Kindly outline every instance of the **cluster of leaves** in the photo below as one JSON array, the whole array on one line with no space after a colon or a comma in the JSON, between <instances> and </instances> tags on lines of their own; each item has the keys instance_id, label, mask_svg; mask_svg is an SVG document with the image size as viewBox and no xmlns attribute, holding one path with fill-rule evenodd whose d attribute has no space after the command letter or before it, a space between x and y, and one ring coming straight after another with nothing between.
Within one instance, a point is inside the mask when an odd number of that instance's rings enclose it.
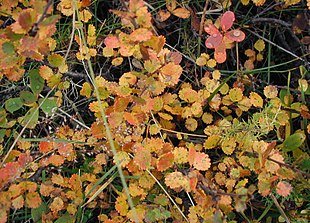
<instances>
[{"instance_id":1,"label":"cluster of leaves","mask_svg":"<svg viewBox=\"0 0 310 223\"><path fill-rule=\"evenodd\" d=\"M76 222L88 221L86 214L99 210L95 217L101 222L162 222L166 221L187 222L235 222L235 213L245 215L253 198L289 199L293 193L300 193L298 207L304 208L308 200L301 195L306 194L310 175L305 171L309 165L307 137L310 133L310 114L306 98L310 93L307 79L308 71L301 65L298 89L268 85L256 92L248 71L254 70L257 62L262 62L266 43L260 38L252 45L256 51L248 49L244 52L248 59L243 61L245 70L238 70L228 77L216 67L228 60L225 50L234 48L236 42L243 42L246 37L246 30L231 29L235 21L235 14L228 10L213 22L209 20L204 22L206 52L196 56L196 64L206 71L195 83L184 80L182 74L185 70L184 59L180 52L166 48L166 37L156 33L148 7L143 0L131 0L123 5L124 10L110 10L114 15L120 18L122 27L111 31L100 43L99 28L92 24L91 1L87 0L73 1L61 0L55 8L65 16L74 18L72 40L76 49L74 57L86 68L99 58L103 58L115 68L122 67L120 77L115 81L110 81L102 76L89 77L89 81L80 85L79 96L88 100L88 112L93 114L93 120L81 130L66 125L57 127L51 136L39 135L29 139L20 138L22 134L29 134L40 125L40 117L53 118L63 103L63 95L71 86L64 74L68 72L67 57L59 53L53 53L57 44L53 38L60 15L52 15L53 11L50 2L40 1L1 3L0 7L14 22L1 28L0 57L2 80L17 81L21 79L30 84L15 96L6 100L0 111L1 166L0 171L0 222L5 222L18 210L31 208L31 216L35 222ZM157 20L162 23L172 16L187 20L193 12L173 0L166 0L166 9L157 12ZM123 173L129 188L112 183ZM302 219L301 213L291 213L291 218ZM207 53L207 49L214 49L214 59ZM36 66L27 68L26 61L32 61ZM287 7L300 1L285 1ZM262 5L264 1L253 1L256 6ZM301 98L292 96L292 92L298 92ZM231 2L226 0L225 6L231 6ZM301 128L295 126L301 120ZM250 1L241 1L244 6ZM122 171L117 172L117 164ZM278 202L275 206L282 210ZM84 39L83 31L88 34Z\"/></svg>"}]
</instances>

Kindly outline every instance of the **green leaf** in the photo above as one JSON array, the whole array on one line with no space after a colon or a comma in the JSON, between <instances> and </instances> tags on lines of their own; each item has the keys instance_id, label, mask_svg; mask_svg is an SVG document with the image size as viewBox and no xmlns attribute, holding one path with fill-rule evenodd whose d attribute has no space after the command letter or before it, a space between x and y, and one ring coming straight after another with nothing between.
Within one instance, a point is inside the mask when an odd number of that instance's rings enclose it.
<instances>
[{"instance_id":1,"label":"green leaf","mask_svg":"<svg viewBox=\"0 0 310 223\"><path fill-rule=\"evenodd\" d=\"M43 90L44 84L44 79L40 76L39 71L38 69L34 69L36 70L31 70L29 74L30 82L30 87L32 91L35 95L37 95Z\"/></svg>"},{"instance_id":2,"label":"green leaf","mask_svg":"<svg viewBox=\"0 0 310 223\"><path fill-rule=\"evenodd\" d=\"M73 223L75 222L75 218L67 213L67 214L64 215L57 219L54 223Z\"/></svg>"},{"instance_id":3,"label":"green leaf","mask_svg":"<svg viewBox=\"0 0 310 223\"><path fill-rule=\"evenodd\" d=\"M46 213L48 209L48 207L46 203L42 202L40 206L38 208L32 209L31 210L31 216L33 221L39 223L43 221L41 221L42 217L42 214Z\"/></svg>"},{"instance_id":4,"label":"green leaf","mask_svg":"<svg viewBox=\"0 0 310 223\"><path fill-rule=\"evenodd\" d=\"M310 159L309 158L304 160L303 160L300 165L301 168L305 170L309 170L310 168Z\"/></svg>"},{"instance_id":5,"label":"green leaf","mask_svg":"<svg viewBox=\"0 0 310 223\"><path fill-rule=\"evenodd\" d=\"M53 98L48 98L46 99L45 100L43 99L39 99L39 104L41 104L41 105L40 109L41 108L43 112L49 116L51 116L55 111L57 107L57 104L55 99ZM42 102L43 101L43 104Z\"/></svg>"},{"instance_id":6,"label":"green leaf","mask_svg":"<svg viewBox=\"0 0 310 223\"><path fill-rule=\"evenodd\" d=\"M27 106L31 106L35 103L37 99L35 95L32 92L28 91L21 91L20 94L20 98L23 104Z\"/></svg>"},{"instance_id":7,"label":"green leaf","mask_svg":"<svg viewBox=\"0 0 310 223\"><path fill-rule=\"evenodd\" d=\"M2 143L4 139L5 133L6 135L6 130L4 129L0 129L0 143ZM1 149L0 152L0 156L1 156L3 151Z\"/></svg>"},{"instance_id":8,"label":"green leaf","mask_svg":"<svg viewBox=\"0 0 310 223\"><path fill-rule=\"evenodd\" d=\"M290 95L290 91L287 89L281 89L279 95L279 97L281 100L283 104L285 102L284 99L285 96L289 96Z\"/></svg>"},{"instance_id":9,"label":"green leaf","mask_svg":"<svg viewBox=\"0 0 310 223\"><path fill-rule=\"evenodd\" d=\"M64 59L61 55L57 54L51 54L53 55L49 55L48 58L49 63L53 66L58 67L59 67L63 64L64 60Z\"/></svg>"},{"instance_id":10,"label":"green leaf","mask_svg":"<svg viewBox=\"0 0 310 223\"><path fill-rule=\"evenodd\" d=\"M286 139L285 140L282 145L283 145L283 151L286 152L292 151L296 149L302 145L305 140L306 137L305 136L303 133L298 132L291 135Z\"/></svg>"},{"instance_id":11,"label":"green leaf","mask_svg":"<svg viewBox=\"0 0 310 223\"><path fill-rule=\"evenodd\" d=\"M17 98L11 98L6 101L5 102L5 109L11 113L13 113L15 111L19 110L23 105L23 103L19 97Z\"/></svg>"},{"instance_id":12,"label":"green leaf","mask_svg":"<svg viewBox=\"0 0 310 223\"><path fill-rule=\"evenodd\" d=\"M35 127L37 124L39 116L39 110L37 109L37 105L29 109L29 111L23 117L19 117L18 120L23 127L26 127L30 129L36 128Z\"/></svg>"},{"instance_id":13,"label":"green leaf","mask_svg":"<svg viewBox=\"0 0 310 223\"><path fill-rule=\"evenodd\" d=\"M10 55L14 55L15 53L14 45L10 42L6 42L2 44L2 50L5 54Z\"/></svg>"}]
</instances>

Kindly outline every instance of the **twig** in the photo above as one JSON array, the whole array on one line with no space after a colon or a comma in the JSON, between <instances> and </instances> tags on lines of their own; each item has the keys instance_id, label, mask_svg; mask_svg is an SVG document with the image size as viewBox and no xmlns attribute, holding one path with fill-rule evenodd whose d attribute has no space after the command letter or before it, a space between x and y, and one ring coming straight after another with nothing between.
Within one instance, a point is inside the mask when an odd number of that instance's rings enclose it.
<instances>
[{"instance_id":1,"label":"twig","mask_svg":"<svg viewBox=\"0 0 310 223\"><path fill-rule=\"evenodd\" d=\"M207 12L207 8L209 3L209 0L206 0L202 15L200 23L199 31L198 36L198 43L197 56L198 58L200 54L201 40L202 33L205 19L205 16Z\"/></svg>"},{"instance_id":2,"label":"twig","mask_svg":"<svg viewBox=\"0 0 310 223\"><path fill-rule=\"evenodd\" d=\"M275 196L271 193L269 196L271 197L274 203L278 209L284 219L285 219L286 223L290 223L290 220L289 219L285 213L283 209L282 209Z\"/></svg>"},{"instance_id":3,"label":"twig","mask_svg":"<svg viewBox=\"0 0 310 223\"><path fill-rule=\"evenodd\" d=\"M249 21L252 23L274 23L279 24L288 28L289 28L293 25L282 20L273 18L254 18Z\"/></svg>"},{"instance_id":4,"label":"twig","mask_svg":"<svg viewBox=\"0 0 310 223\"><path fill-rule=\"evenodd\" d=\"M47 12L50 6L52 5L53 1L54 0L49 0L47 4L44 9L43 13L42 14L36 23L34 23L30 32L30 36L35 36L39 28L38 27L39 24L43 21L47 14Z\"/></svg>"}]
</instances>

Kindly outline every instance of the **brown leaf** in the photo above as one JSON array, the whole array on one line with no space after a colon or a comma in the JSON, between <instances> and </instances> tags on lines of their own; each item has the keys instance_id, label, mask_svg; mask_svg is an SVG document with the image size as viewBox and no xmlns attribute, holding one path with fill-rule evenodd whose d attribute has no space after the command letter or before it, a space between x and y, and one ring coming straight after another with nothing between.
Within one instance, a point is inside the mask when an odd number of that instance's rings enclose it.
<instances>
[{"instance_id":1,"label":"brown leaf","mask_svg":"<svg viewBox=\"0 0 310 223\"><path fill-rule=\"evenodd\" d=\"M171 13L169 11L165 10L159 10L156 16L156 20L160 22L163 22L167 20L171 15Z\"/></svg>"}]
</instances>

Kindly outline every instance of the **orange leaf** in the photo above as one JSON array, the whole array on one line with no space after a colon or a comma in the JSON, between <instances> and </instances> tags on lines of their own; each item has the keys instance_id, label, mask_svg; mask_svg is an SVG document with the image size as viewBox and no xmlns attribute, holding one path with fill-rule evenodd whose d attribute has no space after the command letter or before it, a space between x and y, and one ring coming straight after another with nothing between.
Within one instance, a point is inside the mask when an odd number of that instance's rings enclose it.
<instances>
[{"instance_id":1,"label":"orange leaf","mask_svg":"<svg viewBox=\"0 0 310 223\"><path fill-rule=\"evenodd\" d=\"M52 212L57 212L63 209L64 209L64 204L63 200L59 197L55 197L53 201L50 205L49 208L50 208Z\"/></svg>"},{"instance_id":2,"label":"orange leaf","mask_svg":"<svg viewBox=\"0 0 310 223\"><path fill-rule=\"evenodd\" d=\"M177 8L176 10L175 8L172 12L172 14L180 18L181 18L185 19L190 17L190 11L185 8Z\"/></svg>"},{"instance_id":3,"label":"orange leaf","mask_svg":"<svg viewBox=\"0 0 310 223\"><path fill-rule=\"evenodd\" d=\"M209 158L208 154L203 153L199 152L197 152L196 151L193 165L197 170L201 170L204 171L209 169L211 165L211 160Z\"/></svg>"},{"instance_id":4,"label":"orange leaf","mask_svg":"<svg viewBox=\"0 0 310 223\"><path fill-rule=\"evenodd\" d=\"M174 159L174 154L171 152L167 152L169 153L166 153L162 155L158 158L157 169L160 171L164 171L171 167L173 165Z\"/></svg>"},{"instance_id":5,"label":"orange leaf","mask_svg":"<svg viewBox=\"0 0 310 223\"><path fill-rule=\"evenodd\" d=\"M37 208L41 205L42 201L41 197L40 196L37 192L30 192L26 194L26 205L27 203L28 207L33 208Z\"/></svg>"},{"instance_id":6,"label":"orange leaf","mask_svg":"<svg viewBox=\"0 0 310 223\"><path fill-rule=\"evenodd\" d=\"M105 47L112 48L118 48L120 47L120 43L117 37L115 36L110 36L106 38L105 37L104 44L107 46Z\"/></svg>"},{"instance_id":7,"label":"orange leaf","mask_svg":"<svg viewBox=\"0 0 310 223\"><path fill-rule=\"evenodd\" d=\"M133 158L135 164L138 165L141 170L145 170L149 168L151 166L151 162L152 156L149 150L144 148L141 144L137 144L135 150L135 155L134 160Z\"/></svg>"},{"instance_id":8,"label":"orange leaf","mask_svg":"<svg viewBox=\"0 0 310 223\"><path fill-rule=\"evenodd\" d=\"M13 199L12 200L12 205L15 209L19 209L23 207L24 205L24 199L22 195L21 195Z\"/></svg>"},{"instance_id":9,"label":"orange leaf","mask_svg":"<svg viewBox=\"0 0 310 223\"><path fill-rule=\"evenodd\" d=\"M133 114L128 112L124 112L124 117L127 122L132 125L138 125L139 123L138 119Z\"/></svg>"},{"instance_id":10,"label":"orange leaf","mask_svg":"<svg viewBox=\"0 0 310 223\"><path fill-rule=\"evenodd\" d=\"M226 33L225 32L225 37L230 40L232 41L239 42L243 41L245 38L245 33L242 31L238 29L234 29L236 30L232 30Z\"/></svg>"},{"instance_id":11,"label":"orange leaf","mask_svg":"<svg viewBox=\"0 0 310 223\"><path fill-rule=\"evenodd\" d=\"M292 187L290 183L284 181L280 181L277 185L276 190L279 195L284 196L284 197L289 195L291 193L292 189Z\"/></svg>"},{"instance_id":12,"label":"orange leaf","mask_svg":"<svg viewBox=\"0 0 310 223\"><path fill-rule=\"evenodd\" d=\"M130 37L129 35L131 41L137 42L141 42L149 40L153 35L153 33L147 29L143 28L141 28L134 30L130 35Z\"/></svg>"},{"instance_id":13,"label":"orange leaf","mask_svg":"<svg viewBox=\"0 0 310 223\"><path fill-rule=\"evenodd\" d=\"M64 162L64 157L59 155L52 155L52 156L48 158L48 163L53 165L56 166L61 166Z\"/></svg>"},{"instance_id":14,"label":"orange leaf","mask_svg":"<svg viewBox=\"0 0 310 223\"><path fill-rule=\"evenodd\" d=\"M188 191L190 190L189 180L180 172L171 172L173 173L168 173L165 178L165 184L171 188L174 189L178 190L180 189L184 189Z\"/></svg>"},{"instance_id":15,"label":"orange leaf","mask_svg":"<svg viewBox=\"0 0 310 223\"><path fill-rule=\"evenodd\" d=\"M218 63L222 63L226 61L226 51L225 46L226 45L222 44L221 45L215 48L215 59L217 62Z\"/></svg>"}]
</instances>

